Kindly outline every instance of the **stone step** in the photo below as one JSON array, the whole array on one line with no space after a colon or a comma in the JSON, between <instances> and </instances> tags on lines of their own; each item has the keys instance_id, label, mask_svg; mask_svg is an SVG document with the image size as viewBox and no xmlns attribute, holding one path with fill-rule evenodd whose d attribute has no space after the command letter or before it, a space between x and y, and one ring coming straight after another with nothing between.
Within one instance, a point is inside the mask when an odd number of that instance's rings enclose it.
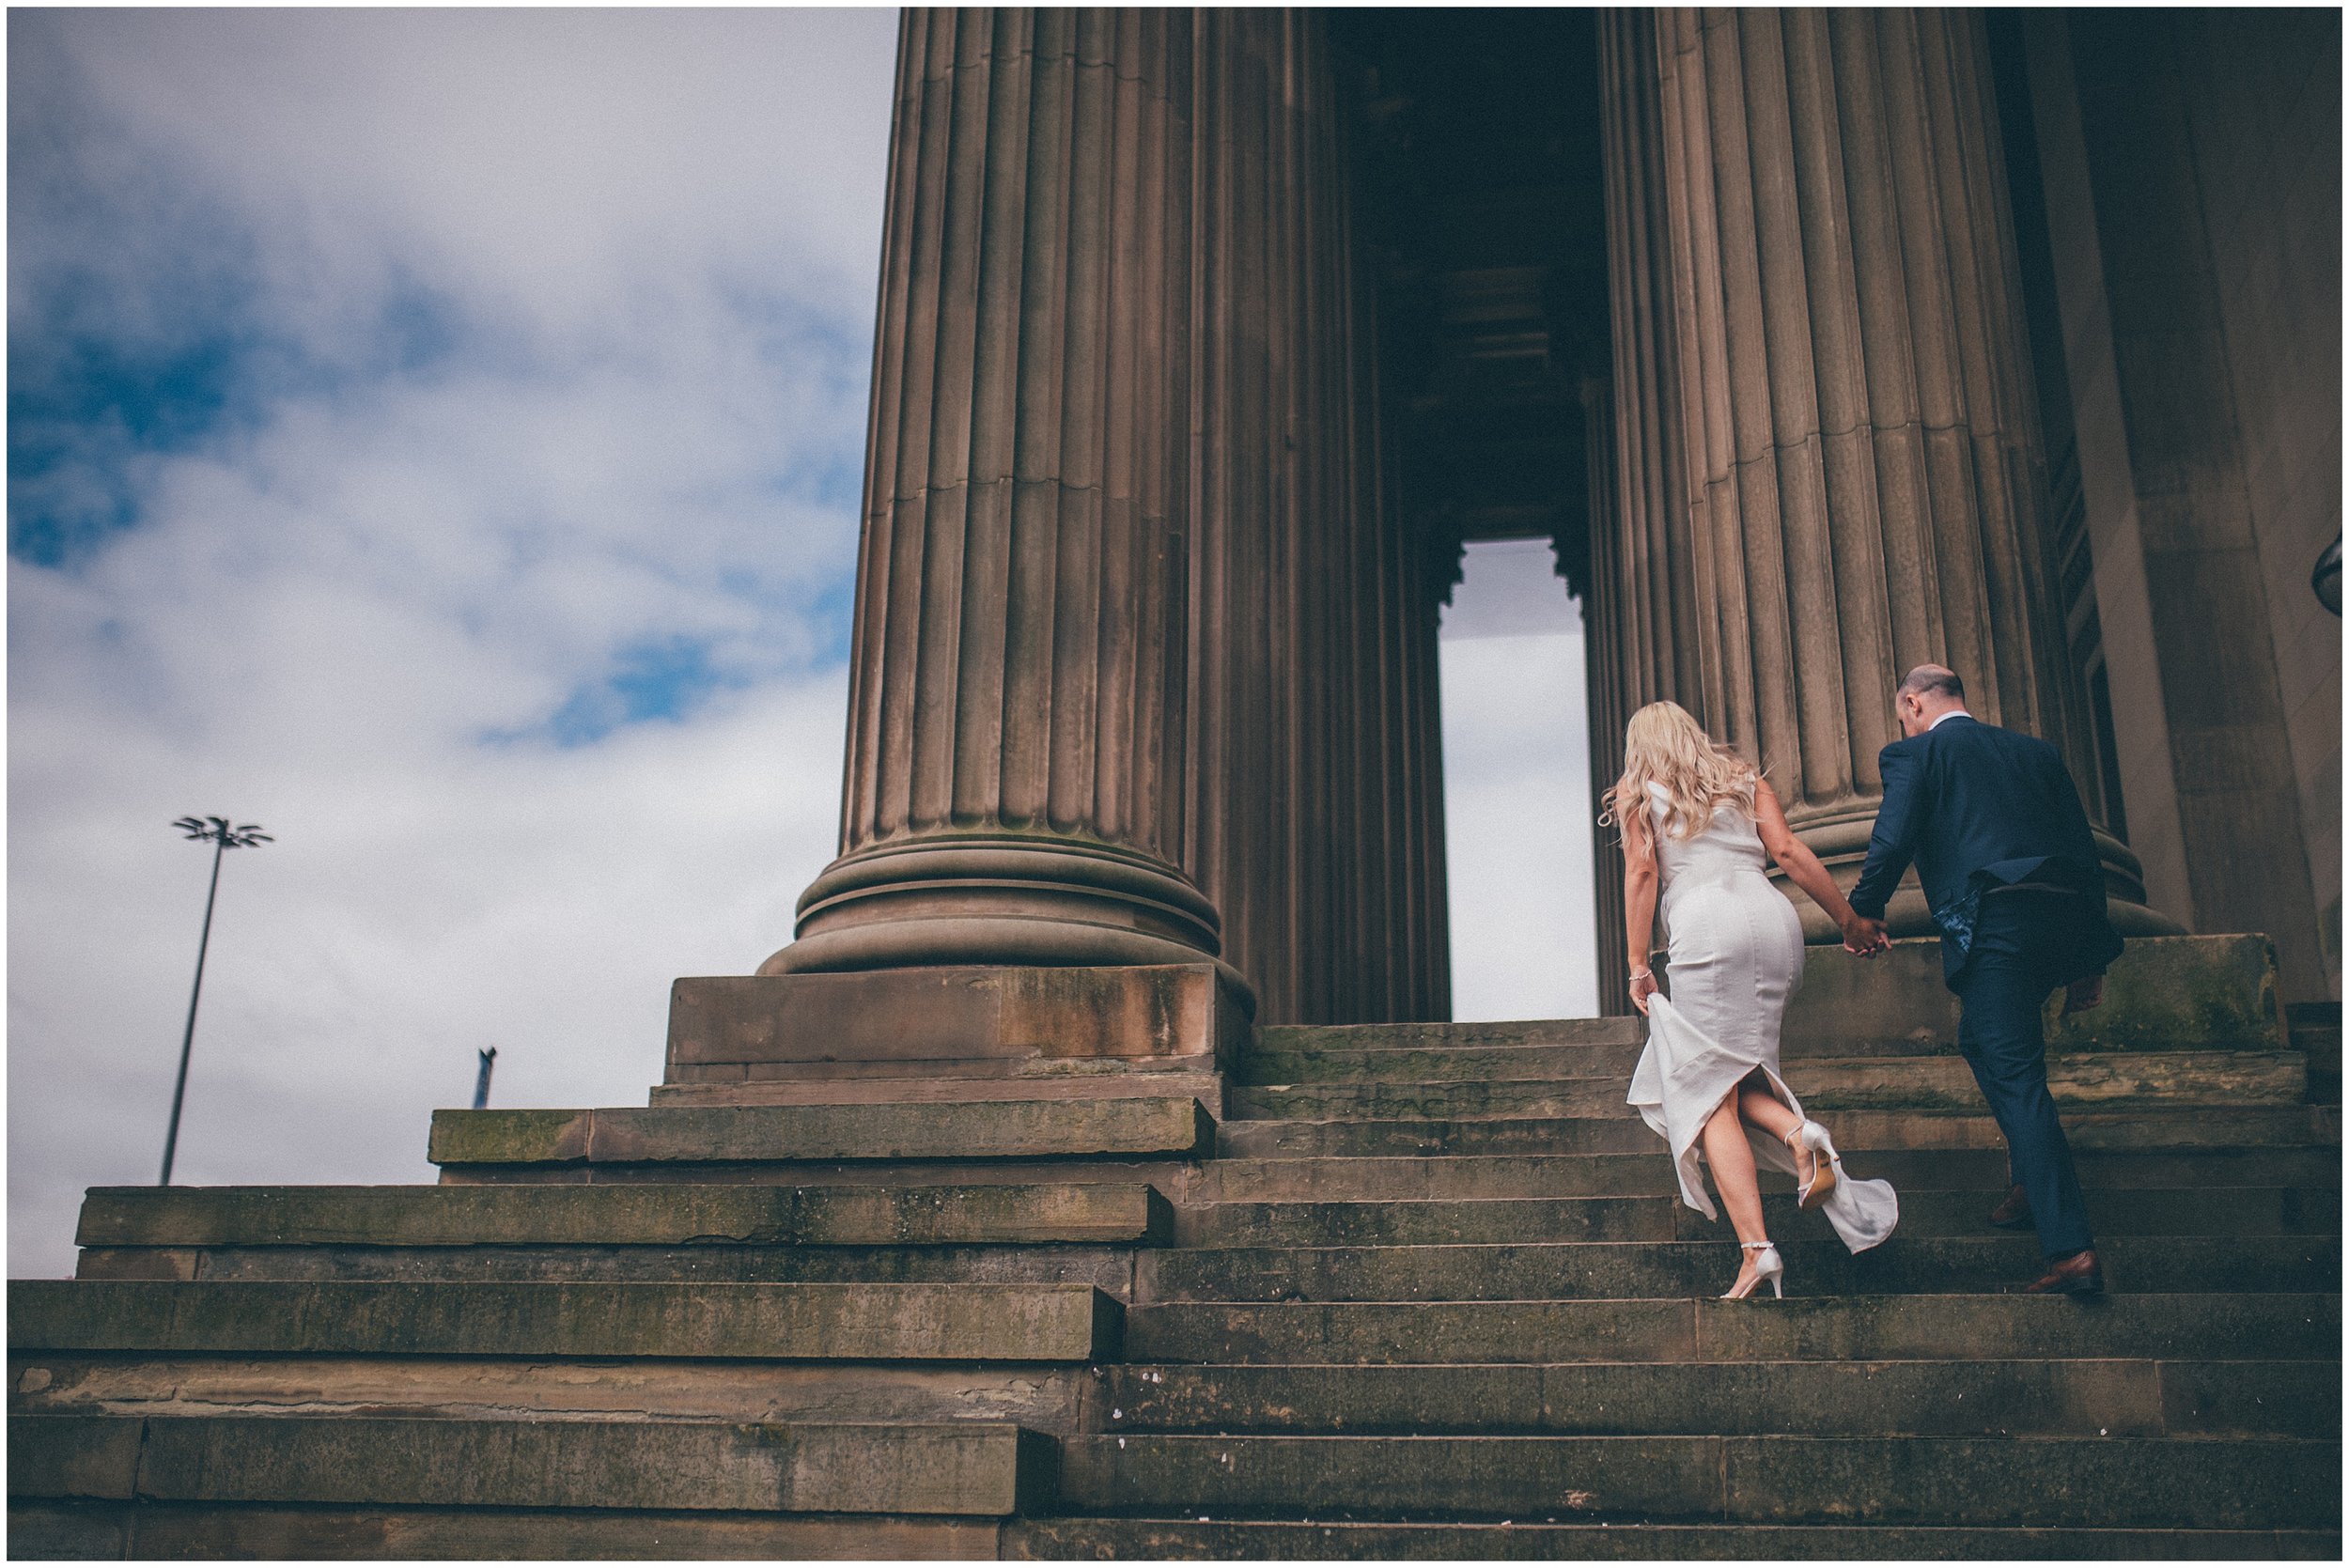
<instances>
[{"instance_id":1,"label":"stone step","mask_svg":"<svg viewBox=\"0 0 2349 1568\"><path fill-rule=\"evenodd\" d=\"M1610 1077L1627 1081L1641 1051L1637 1043L1602 1045L1347 1048L1271 1051L1254 1048L1242 1054L1233 1073L1233 1085L1298 1085L1313 1083L1424 1083L1531 1080Z\"/></svg>"},{"instance_id":2,"label":"stone step","mask_svg":"<svg viewBox=\"0 0 2349 1568\"><path fill-rule=\"evenodd\" d=\"M1472 1081L1416 1082L1392 1080L1235 1086L1225 1095L1228 1119L1449 1119L1498 1115L1563 1116L1633 1115L1626 1101L1627 1075L1548 1079L1501 1079ZM2299 1052L2176 1052L2080 1053L2050 1060L2047 1081L2058 1103L2064 1106L2159 1105L2295 1106L2306 1102L2306 1059ZM1960 1059L1936 1057L1814 1059L1788 1080L1809 1111L1851 1109L1974 1110L1983 1103L1970 1068Z\"/></svg>"},{"instance_id":3,"label":"stone step","mask_svg":"<svg viewBox=\"0 0 2349 1568\"><path fill-rule=\"evenodd\" d=\"M1722 1241L1301 1248L1239 1248L1144 1251L1137 1255L1134 1300L1369 1301L1648 1298L1719 1293L1735 1274L1735 1249ZM1803 1296L1999 1290L2034 1278L2043 1265L2036 1240L2025 1234L1974 1238L1892 1238L1862 1254L1849 1254L1840 1242L1795 1239L1781 1244L1787 1292ZM2111 1289L2184 1292L2335 1291L2340 1287L2340 1239L2286 1237L2101 1238L2097 1250Z\"/></svg>"},{"instance_id":4,"label":"stone step","mask_svg":"<svg viewBox=\"0 0 2349 1568\"><path fill-rule=\"evenodd\" d=\"M1134 1247L1050 1246L800 1247L720 1243L681 1246L517 1245L491 1247L427 1247L325 1246L206 1249L85 1249L79 1258L76 1280L141 1281L448 1281L538 1282L883 1283L967 1282L1089 1284L1123 1296L1131 1288Z\"/></svg>"},{"instance_id":5,"label":"stone step","mask_svg":"<svg viewBox=\"0 0 2349 1568\"><path fill-rule=\"evenodd\" d=\"M1298 1518L1341 1511L1357 1516L1700 1518L1772 1523L1833 1522L1859 1515L1875 1522L2014 1526L2339 1529L2341 1444L2305 1439L2154 1439L2109 1437L1508 1436L1224 1436L1137 1435L1067 1439L1063 1446L1061 1498L1070 1509Z\"/></svg>"},{"instance_id":6,"label":"stone step","mask_svg":"<svg viewBox=\"0 0 2349 1568\"><path fill-rule=\"evenodd\" d=\"M1256 1029L1253 1048L1271 1052L1381 1049L1440 1050L1522 1048L1637 1046L1644 1037L1644 1020L1635 1017L1494 1021L1377 1023L1341 1025L1264 1025Z\"/></svg>"},{"instance_id":7,"label":"stone step","mask_svg":"<svg viewBox=\"0 0 2349 1568\"><path fill-rule=\"evenodd\" d=\"M1881 1360L1409 1365L1125 1365L1107 1368L1087 1385L1085 1428L1103 1433L1203 1433L1931 1436L2216 1436L2337 1437L2341 1427L2339 1379L2314 1376L2309 1361L2041 1359Z\"/></svg>"},{"instance_id":8,"label":"stone step","mask_svg":"<svg viewBox=\"0 0 2349 1568\"><path fill-rule=\"evenodd\" d=\"M1322 1047L1277 1050L1255 1045L1244 1051L1234 1069L1233 1083L1255 1085L1355 1082L1443 1082L1616 1076L1627 1080L1643 1048L1633 1042L1563 1046ZM1874 1063L1875 1070L1906 1072L1926 1062L1936 1063L1936 1082L1951 1063L1967 1076L1953 1041L1936 1038L1870 1041L1863 1047L1833 1037L1790 1036L1781 1042L1799 1094L1816 1074L1840 1075L1857 1063ZM2101 1061L2147 1057L2176 1059L2178 1065L2157 1060L2150 1069L2180 1071L2192 1060L2200 1070L2263 1058L2285 1065L2305 1060L2309 1072L2338 1071L2338 1031L2330 1036L2294 1037L2289 1050L2208 1049L2190 1044L2118 1051L2104 1048L2049 1051L2050 1064L2059 1073L2069 1063L2086 1068Z\"/></svg>"},{"instance_id":9,"label":"stone step","mask_svg":"<svg viewBox=\"0 0 2349 1568\"><path fill-rule=\"evenodd\" d=\"M1143 1183L1060 1183L1010 1185L801 1187L764 1185L557 1185L399 1187L106 1188L89 1189L76 1239L83 1247L480 1246L522 1244L668 1245L729 1242L796 1246L1139 1242L1166 1234L1172 1211L1156 1189Z\"/></svg>"},{"instance_id":10,"label":"stone step","mask_svg":"<svg viewBox=\"0 0 2349 1568\"><path fill-rule=\"evenodd\" d=\"M1230 1247L1159 1250L1103 1249L698 1247L694 1248L262 1249L206 1254L204 1280L216 1282L383 1280L404 1281L1011 1284L1034 1282L1093 1286L1129 1300L1379 1301L1641 1298L1718 1293L1734 1274L1735 1252L1725 1231L1718 1240ZM1899 1235L1857 1258L1812 1224L1781 1239L1791 1295L2004 1291L2037 1274L2041 1257L2030 1233L1985 1232L1959 1236ZM2271 1236L2102 1237L2098 1247L2113 1289L2257 1292L2338 1289L2339 1237ZM85 1252L79 1282L153 1281L140 1271L151 1252Z\"/></svg>"},{"instance_id":11,"label":"stone step","mask_svg":"<svg viewBox=\"0 0 2349 1568\"><path fill-rule=\"evenodd\" d=\"M1842 1360L1999 1360L2023 1353L2055 1358L2149 1358L2198 1360L2236 1354L2250 1359L2338 1362L2342 1315L2338 1293L2111 1295L2096 1304L2015 1295L1908 1295L1791 1297L1762 1302L1722 1302L1714 1298L1265 1303L1175 1302L1133 1307L1127 1320L1126 1354L1132 1362L1392 1364ZM2319 1381L2335 1386L2339 1378L2324 1370ZM1721 1288L1735 1270L1719 1270Z\"/></svg>"},{"instance_id":12,"label":"stone step","mask_svg":"<svg viewBox=\"0 0 2349 1568\"><path fill-rule=\"evenodd\" d=\"M1584 1116L1497 1115L1432 1120L1423 1118L1225 1121L1217 1128L1217 1151L1223 1157L1258 1158L1301 1155L1353 1156L1546 1154L1573 1155L1655 1153L1661 1145L1657 1136L1627 1111ZM2194 1150L2340 1145L2339 1107L2314 1106L2195 1107L2147 1106L2128 1110L2072 1109L2063 1119L2075 1150ZM1843 1157L1856 1152L2004 1148L1995 1120L1983 1113L1866 1110L1823 1114Z\"/></svg>"},{"instance_id":13,"label":"stone step","mask_svg":"<svg viewBox=\"0 0 2349 1568\"><path fill-rule=\"evenodd\" d=\"M652 1106L914 1104L1122 1098L1186 1095L1216 1110L1223 1081L1212 1073L1160 1073L1087 1076L1071 1073L1034 1073L1009 1077L972 1078L942 1072L925 1078L894 1076L863 1079L795 1076L796 1063L774 1066L777 1076L760 1079L700 1079L653 1085L648 1099Z\"/></svg>"},{"instance_id":14,"label":"stone step","mask_svg":"<svg viewBox=\"0 0 2349 1568\"><path fill-rule=\"evenodd\" d=\"M1425 1083L1308 1083L1275 1086L1232 1085L1225 1097L1227 1122L1271 1120L1368 1122L1390 1120L1437 1121L1498 1117L1577 1118L1638 1120L1626 1099L1626 1078L1610 1076L1573 1079Z\"/></svg>"},{"instance_id":15,"label":"stone step","mask_svg":"<svg viewBox=\"0 0 2349 1568\"><path fill-rule=\"evenodd\" d=\"M1077 1517L1017 1519L1003 1525L1001 1556L1019 1560L1877 1560L1967 1559L2007 1560L2340 1560L2341 1536L2332 1531L1994 1528L1842 1524L1811 1526L1626 1523L1556 1523L1532 1513L1528 1519L1493 1524Z\"/></svg>"},{"instance_id":16,"label":"stone step","mask_svg":"<svg viewBox=\"0 0 2349 1568\"><path fill-rule=\"evenodd\" d=\"M1187 1189L1193 1202L1274 1202L1673 1196L1678 1188L1660 1140L1651 1139L1647 1152L1614 1155L1301 1156L1291 1157L1218 1159L1205 1164ZM2079 1150L2076 1166L2088 1192L2145 1188L2297 1188L2338 1198L2341 1157L2330 1147L2183 1151ZM1931 1190L1997 1195L2008 1185L2005 1155L1996 1149L1875 1150L1847 1171L1892 1181L1905 1199ZM1761 1174L1766 1190L1793 1190L1792 1178L1768 1171Z\"/></svg>"},{"instance_id":17,"label":"stone step","mask_svg":"<svg viewBox=\"0 0 2349 1568\"><path fill-rule=\"evenodd\" d=\"M2341 1097L2341 1003L2337 1001L2291 1004L2287 1009L2290 1044L2307 1053L2310 1079L2310 1096L2313 1103L2340 1104Z\"/></svg>"},{"instance_id":18,"label":"stone step","mask_svg":"<svg viewBox=\"0 0 2349 1568\"><path fill-rule=\"evenodd\" d=\"M422 1418L582 1420L693 1420L733 1422L897 1423L997 1421L1051 1433L1074 1430L1080 1383L1091 1381L1089 1367L1077 1363L930 1361L797 1361L774 1359L232 1354L19 1351L10 1358L10 1410L19 1414L104 1414L123 1416L410 1416Z\"/></svg>"},{"instance_id":19,"label":"stone step","mask_svg":"<svg viewBox=\"0 0 2349 1568\"><path fill-rule=\"evenodd\" d=\"M210 1560L574 1560L585 1559L808 1560L832 1559L922 1560L996 1558L1001 1526L993 1519L564 1510L283 1507L261 1504L174 1504L147 1500L127 1503L89 1501L10 1503L8 1541L23 1559Z\"/></svg>"},{"instance_id":20,"label":"stone step","mask_svg":"<svg viewBox=\"0 0 2349 1568\"><path fill-rule=\"evenodd\" d=\"M8 1285L10 1352L43 1350L174 1353L708 1358L818 1359L1082 1362L1115 1355L1123 1309L1091 1285L396 1282L314 1281L154 1282L16 1281Z\"/></svg>"},{"instance_id":21,"label":"stone step","mask_svg":"<svg viewBox=\"0 0 2349 1568\"><path fill-rule=\"evenodd\" d=\"M1673 1196L1511 1199L1381 1200L1323 1203L1216 1203L1182 1210L1175 1222L1174 1241L1184 1247L1330 1246L1572 1241L1623 1241L1730 1238L1725 1221L1708 1219ZM2335 1189L2195 1188L2184 1189L2139 1188L2091 1193L2088 1215L2097 1236L2340 1234L2340 1193ZM1994 1197L1982 1191L1921 1191L1902 1190L1899 1234L1906 1237L1994 1234L1985 1218ZM1823 1214L1798 1212L1792 1190L1766 1194L1765 1212L1769 1234L1781 1239L1831 1236Z\"/></svg>"},{"instance_id":22,"label":"stone step","mask_svg":"<svg viewBox=\"0 0 2349 1568\"><path fill-rule=\"evenodd\" d=\"M371 1418L10 1416L8 1492L12 1499L42 1498L412 1506L714 1510L768 1513L1003 1516L1049 1489L1051 1440L1003 1423L807 1424L619 1421L477 1421Z\"/></svg>"},{"instance_id":23,"label":"stone step","mask_svg":"<svg viewBox=\"0 0 2349 1568\"><path fill-rule=\"evenodd\" d=\"M1273 1119L1224 1121L1217 1128L1216 1159L1258 1158L1296 1156L1432 1156L1455 1154L1547 1154L1566 1157L1594 1155L1655 1154L1663 1145L1637 1117L1610 1114L1593 1117L1482 1117L1436 1122L1419 1118L1333 1121Z\"/></svg>"},{"instance_id":24,"label":"stone step","mask_svg":"<svg viewBox=\"0 0 2349 1568\"><path fill-rule=\"evenodd\" d=\"M1179 1094L1103 1099L1043 1099L973 1103L719 1107L663 1107L534 1110L439 1110L433 1115L428 1157L442 1167L621 1165L675 1162L704 1164L780 1160L890 1160L1188 1156L1207 1146L1215 1124L1194 1097Z\"/></svg>"}]
</instances>

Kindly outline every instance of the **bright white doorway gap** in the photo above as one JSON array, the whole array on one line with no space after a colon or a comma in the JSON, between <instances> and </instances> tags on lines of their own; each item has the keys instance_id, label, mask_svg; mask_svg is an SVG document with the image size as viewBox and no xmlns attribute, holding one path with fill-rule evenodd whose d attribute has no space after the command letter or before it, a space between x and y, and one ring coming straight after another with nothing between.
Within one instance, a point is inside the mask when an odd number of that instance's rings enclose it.
<instances>
[{"instance_id":1,"label":"bright white doorway gap","mask_svg":"<svg viewBox=\"0 0 2349 1568\"><path fill-rule=\"evenodd\" d=\"M1585 645L1579 608L1556 573L1554 552L1547 540L1470 543L1462 578L1441 617L1439 645L1453 1008L1455 1021L1593 1017L1597 1014Z\"/></svg>"}]
</instances>

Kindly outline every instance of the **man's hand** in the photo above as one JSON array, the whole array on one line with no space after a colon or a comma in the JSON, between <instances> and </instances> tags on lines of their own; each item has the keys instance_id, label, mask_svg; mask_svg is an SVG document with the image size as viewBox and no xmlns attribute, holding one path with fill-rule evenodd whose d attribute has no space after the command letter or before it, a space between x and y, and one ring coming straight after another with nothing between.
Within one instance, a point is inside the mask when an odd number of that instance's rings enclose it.
<instances>
[{"instance_id":1,"label":"man's hand","mask_svg":"<svg viewBox=\"0 0 2349 1568\"><path fill-rule=\"evenodd\" d=\"M2065 1001L2061 1016L2066 1017L2093 1008L2101 1003L2105 976L2098 974L2076 981L2067 986Z\"/></svg>"},{"instance_id":2,"label":"man's hand","mask_svg":"<svg viewBox=\"0 0 2349 1568\"><path fill-rule=\"evenodd\" d=\"M1889 949L1890 941L1883 923L1855 913L1841 926L1845 950L1862 957L1873 957L1875 954Z\"/></svg>"}]
</instances>

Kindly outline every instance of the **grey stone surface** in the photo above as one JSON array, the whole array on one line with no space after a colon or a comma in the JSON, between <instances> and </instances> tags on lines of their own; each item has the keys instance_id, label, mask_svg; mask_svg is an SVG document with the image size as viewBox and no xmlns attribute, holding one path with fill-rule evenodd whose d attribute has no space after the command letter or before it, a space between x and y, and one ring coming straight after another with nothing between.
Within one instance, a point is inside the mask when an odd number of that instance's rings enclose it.
<instances>
[{"instance_id":1,"label":"grey stone surface","mask_svg":"<svg viewBox=\"0 0 2349 1568\"><path fill-rule=\"evenodd\" d=\"M873 1160L1190 1154L1211 1136L1213 1123L1194 1098L1178 1096L915 1104L630 1108L545 1111L441 1110L434 1115L429 1157L442 1166L869 1159Z\"/></svg>"},{"instance_id":2,"label":"grey stone surface","mask_svg":"<svg viewBox=\"0 0 2349 1568\"><path fill-rule=\"evenodd\" d=\"M399 1418L101 1418L11 1416L9 1448L43 1456L10 1491L18 1497L127 1497L117 1456L126 1441L136 1453L137 1497L175 1501L694 1510L998 1516L1012 1513L1039 1470L1049 1481L1049 1460L1037 1443L1008 1424L974 1422L917 1425L408 1420Z\"/></svg>"},{"instance_id":3,"label":"grey stone surface","mask_svg":"<svg viewBox=\"0 0 2349 1568\"><path fill-rule=\"evenodd\" d=\"M795 1359L1080 1362L1114 1353L1123 1313L1117 1302L1087 1284L565 1283L419 1281L139 1282L84 1281L9 1282L9 1349L183 1353L723 1358Z\"/></svg>"},{"instance_id":4,"label":"grey stone surface","mask_svg":"<svg viewBox=\"0 0 2349 1568\"><path fill-rule=\"evenodd\" d=\"M209 1506L144 1503L129 1504L23 1503L9 1509L8 1534L12 1554L23 1558L239 1559L271 1560L325 1559L578 1560L989 1560L998 1556L999 1526L993 1521L875 1516L815 1517L547 1510Z\"/></svg>"},{"instance_id":5,"label":"grey stone surface","mask_svg":"<svg viewBox=\"0 0 2349 1568\"><path fill-rule=\"evenodd\" d=\"M86 1199L76 1240L86 1247L480 1246L570 1243L599 1246L722 1244L823 1246L1133 1241L1146 1238L1169 1220L1164 1199L1144 1183L1095 1183L948 1186L663 1186L148 1188L94 1188Z\"/></svg>"},{"instance_id":6,"label":"grey stone surface","mask_svg":"<svg viewBox=\"0 0 2349 1568\"><path fill-rule=\"evenodd\" d=\"M1030 1560L1820 1560L1866 1559L2113 1560L2218 1559L2328 1560L2340 1556L2340 1532L2330 1531L1747 1525L1654 1523L1628 1529L1611 1523L1559 1523L1554 1516L1497 1524L1392 1521L1298 1522L1175 1518L1020 1520L1003 1527L1003 1556Z\"/></svg>"},{"instance_id":7,"label":"grey stone surface","mask_svg":"<svg viewBox=\"0 0 2349 1568\"><path fill-rule=\"evenodd\" d=\"M667 1081L711 1084L767 1076L833 1087L864 1078L868 1094L904 1094L980 1072L1019 1073L1035 1094L1056 1094L1066 1086L1099 1091L1102 1070L1121 1066L1211 1074L1232 1058L1247 1032L1249 1001L1212 964L1040 968L1029 967L915 968L858 973L679 979L672 987Z\"/></svg>"}]
</instances>

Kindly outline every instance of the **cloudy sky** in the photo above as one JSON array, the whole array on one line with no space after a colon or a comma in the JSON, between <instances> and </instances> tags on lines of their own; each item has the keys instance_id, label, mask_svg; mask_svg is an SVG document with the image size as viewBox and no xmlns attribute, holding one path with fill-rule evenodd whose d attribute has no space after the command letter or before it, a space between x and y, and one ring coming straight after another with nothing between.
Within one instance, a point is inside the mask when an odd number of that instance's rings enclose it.
<instances>
[{"instance_id":1,"label":"cloudy sky","mask_svg":"<svg viewBox=\"0 0 2349 1568\"><path fill-rule=\"evenodd\" d=\"M658 1074L670 978L746 970L788 937L793 900L834 849L849 598L894 24L893 10L11 10L9 21L8 1095L10 1273L66 1273L81 1188L155 1179L210 859L166 825L188 813L260 823L278 842L227 856L176 1174L183 1183L421 1181L429 1109L465 1101L480 1047L497 1046L496 1104L638 1104ZM1573 610L1522 550L1472 566L1447 627L1445 681L1461 1017L1588 1011L1588 876ZM1491 830L1530 818L1557 827L1530 845Z\"/></svg>"}]
</instances>

